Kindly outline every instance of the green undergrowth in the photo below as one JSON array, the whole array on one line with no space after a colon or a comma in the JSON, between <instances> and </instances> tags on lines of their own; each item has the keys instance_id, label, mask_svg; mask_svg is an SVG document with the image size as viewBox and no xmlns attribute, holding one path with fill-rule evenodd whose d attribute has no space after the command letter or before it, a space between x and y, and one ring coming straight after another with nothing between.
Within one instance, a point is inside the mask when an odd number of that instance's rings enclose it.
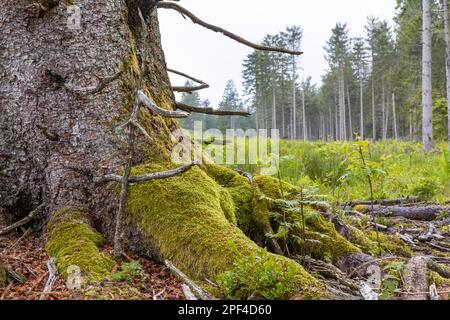
<instances>
[{"instance_id":1,"label":"green undergrowth","mask_svg":"<svg viewBox=\"0 0 450 320\"><path fill-rule=\"evenodd\" d=\"M48 225L48 241L45 248L50 256L56 258L58 270L63 277L67 277L69 267L75 266L80 268L83 276L92 281L98 281L109 277L115 262L108 256L99 250L99 246L103 244L103 239L102 235L92 228L82 209L74 208L66 208L53 213L50 221Z\"/></svg>"}]
</instances>

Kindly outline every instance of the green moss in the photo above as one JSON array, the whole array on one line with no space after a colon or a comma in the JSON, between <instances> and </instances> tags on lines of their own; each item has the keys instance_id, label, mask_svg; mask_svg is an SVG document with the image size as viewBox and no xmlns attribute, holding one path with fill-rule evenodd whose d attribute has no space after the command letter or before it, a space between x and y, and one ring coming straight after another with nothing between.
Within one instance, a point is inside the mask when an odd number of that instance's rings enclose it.
<instances>
[{"instance_id":1,"label":"green moss","mask_svg":"<svg viewBox=\"0 0 450 320\"><path fill-rule=\"evenodd\" d=\"M202 169L195 167L182 175L165 180L153 181L137 185L131 186L128 204L130 218L128 223L136 223L143 231L153 238L161 254L192 278L201 281L205 278L214 279L220 274L232 269L238 257L234 248L242 255L249 255L261 249L247 237L240 229L227 220L221 204L221 195L223 188L207 175ZM299 290L307 296L321 285L299 265L291 260L270 254L270 258L283 265L288 264L294 265L298 273L299 283ZM149 165L145 165L133 168L133 175L137 175L170 169L173 166Z\"/></svg>"},{"instance_id":2,"label":"green moss","mask_svg":"<svg viewBox=\"0 0 450 320\"><path fill-rule=\"evenodd\" d=\"M378 246L377 236L376 232L371 230L367 231L362 231L355 227L351 226L353 239L352 242L356 244L364 253L371 254L378 254L379 251ZM379 233L381 248L382 253L389 253L398 255L404 257L411 257L413 253L411 249L397 236L393 235L388 235L383 233Z\"/></svg>"},{"instance_id":3,"label":"green moss","mask_svg":"<svg viewBox=\"0 0 450 320\"><path fill-rule=\"evenodd\" d=\"M273 199L282 199L284 195L288 199L298 194L300 190L296 187L286 182L282 181L281 182L276 178L269 176L256 176L254 180L260 189L263 194Z\"/></svg>"},{"instance_id":4,"label":"green moss","mask_svg":"<svg viewBox=\"0 0 450 320\"><path fill-rule=\"evenodd\" d=\"M328 221L321 215L318 214L306 220L307 231L306 232L306 238L315 240L321 243L306 245L313 257L330 261L335 262L342 257L351 255L362 251L338 233L332 223Z\"/></svg>"},{"instance_id":5,"label":"green moss","mask_svg":"<svg viewBox=\"0 0 450 320\"><path fill-rule=\"evenodd\" d=\"M432 284L436 284L436 286L450 286L450 279L448 279L444 278L437 273L433 271L430 271L429 274L429 283Z\"/></svg>"},{"instance_id":6,"label":"green moss","mask_svg":"<svg viewBox=\"0 0 450 320\"><path fill-rule=\"evenodd\" d=\"M253 189L248 180L237 172L222 166L212 164L201 167L203 170L218 184L228 191L234 203L237 226L248 236L252 239L255 232L255 217L254 217L252 204L254 193Z\"/></svg>"},{"instance_id":7,"label":"green moss","mask_svg":"<svg viewBox=\"0 0 450 320\"><path fill-rule=\"evenodd\" d=\"M103 243L103 237L89 225L88 220L83 214L83 210L76 208L67 208L54 213L49 223L49 228L48 241L46 247L49 256L56 258L59 272L66 277L67 275L67 269L71 266L78 266L83 274L90 280L100 280L109 276L114 264L112 259L99 251L98 246Z\"/></svg>"},{"instance_id":8,"label":"green moss","mask_svg":"<svg viewBox=\"0 0 450 320\"><path fill-rule=\"evenodd\" d=\"M353 210L361 213L366 213L370 210L369 209L367 205L357 205L353 207Z\"/></svg>"}]
</instances>

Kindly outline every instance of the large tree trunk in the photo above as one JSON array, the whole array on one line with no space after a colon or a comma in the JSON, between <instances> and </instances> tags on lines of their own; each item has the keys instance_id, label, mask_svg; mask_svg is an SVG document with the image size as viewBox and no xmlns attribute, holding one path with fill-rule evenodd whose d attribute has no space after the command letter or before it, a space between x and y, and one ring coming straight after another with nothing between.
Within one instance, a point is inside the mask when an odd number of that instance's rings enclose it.
<instances>
[{"instance_id":1,"label":"large tree trunk","mask_svg":"<svg viewBox=\"0 0 450 320\"><path fill-rule=\"evenodd\" d=\"M0 165L2 172L0 187L1 206L16 215L24 215L40 203L47 203L47 212L53 212L65 206L86 207L110 214L113 208L105 208L104 203L113 203L114 192L92 184L92 176L118 171L124 163L124 146L121 136L116 134L122 117L126 113L128 93L120 89L125 83L124 77L110 84L102 91L94 95L79 93L80 89L98 86L99 78L106 78L118 73L127 64L132 51L131 44L135 43L138 56L145 61L149 70L145 80L156 101L166 101L169 107L173 101L161 46L156 13L147 17L148 33L139 26L136 1L127 1L129 9L121 0L105 1L79 1L78 5L82 8L81 29L70 30L67 25L68 16L65 5L61 4L37 17L25 7L30 3L25 0L17 1L7 0L2 3L0 14L2 33L0 41L0 86L1 90L0 117ZM136 148L137 160L143 160L143 154Z\"/></svg>"}]
</instances>

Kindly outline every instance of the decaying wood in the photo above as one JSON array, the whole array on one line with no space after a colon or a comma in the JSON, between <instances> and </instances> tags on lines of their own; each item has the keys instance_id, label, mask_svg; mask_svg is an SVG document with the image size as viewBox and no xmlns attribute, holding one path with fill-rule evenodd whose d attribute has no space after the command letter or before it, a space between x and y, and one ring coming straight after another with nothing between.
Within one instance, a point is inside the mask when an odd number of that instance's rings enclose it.
<instances>
[{"instance_id":1,"label":"decaying wood","mask_svg":"<svg viewBox=\"0 0 450 320\"><path fill-rule=\"evenodd\" d=\"M404 217L411 220L426 221L431 221L436 219L439 214L443 211L450 212L450 207L436 206L414 207L388 206L381 206L377 205L372 209L368 207L369 213L387 216Z\"/></svg>"},{"instance_id":2,"label":"decaying wood","mask_svg":"<svg viewBox=\"0 0 450 320\"><path fill-rule=\"evenodd\" d=\"M57 273L56 260L55 258L51 258L47 263L48 271L49 276L44 288L43 293L40 297L40 300L46 299L44 294L51 292L53 288L53 286L57 278Z\"/></svg>"},{"instance_id":3,"label":"decaying wood","mask_svg":"<svg viewBox=\"0 0 450 320\"><path fill-rule=\"evenodd\" d=\"M438 240L438 241L446 239L438 232L438 231L435 226L431 223L430 222L428 230L425 234L418 236L418 238L417 239L422 242L427 242L433 240Z\"/></svg>"},{"instance_id":4,"label":"decaying wood","mask_svg":"<svg viewBox=\"0 0 450 320\"><path fill-rule=\"evenodd\" d=\"M206 83L201 80L195 78L182 72L172 69L168 68L167 71L181 76L191 80L199 84L199 86L192 87L184 86L173 86L172 89L175 92L192 93L195 91L197 91L209 88L210 86Z\"/></svg>"},{"instance_id":5,"label":"decaying wood","mask_svg":"<svg viewBox=\"0 0 450 320\"><path fill-rule=\"evenodd\" d=\"M185 297L187 301L199 300L196 297L192 292L189 286L185 284L182 285L182 290Z\"/></svg>"},{"instance_id":6,"label":"decaying wood","mask_svg":"<svg viewBox=\"0 0 450 320\"><path fill-rule=\"evenodd\" d=\"M428 273L428 267L429 259L423 256L416 256L411 259L406 265L402 272L403 286L403 291L404 291L402 295L404 300L427 300L427 293L429 292Z\"/></svg>"},{"instance_id":7,"label":"decaying wood","mask_svg":"<svg viewBox=\"0 0 450 320\"><path fill-rule=\"evenodd\" d=\"M430 291L429 289L430 295L430 300L440 300L440 298L439 294L437 290L436 283L435 285L434 283L430 285Z\"/></svg>"},{"instance_id":8,"label":"decaying wood","mask_svg":"<svg viewBox=\"0 0 450 320\"><path fill-rule=\"evenodd\" d=\"M404 197L406 198L392 199L378 200L374 200L373 203L375 205L388 206L392 206L405 204L410 203L416 203L421 201L423 200L419 197ZM348 206L365 205L369 206L372 204L371 201L353 201L348 204Z\"/></svg>"},{"instance_id":9,"label":"decaying wood","mask_svg":"<svg viewBox=\"0 0 450 320\"><path fill-rule=\"evenodd\" d=\"M343 272L340 269L333 265L322 261L313 259L307 256L301 258L301 260L308 270L310 270L314 273L318 273L327 278L330 278L338 281L342 286L346 287L345 291L352 294L360 295L361 286L355 281L351 279Z\"/></svg>"},{"instance_id":10,"label":"decaying wood","mask_svg":"<svg viewBox=\"0 0 450 320\"><path fill-rule=\"evenodd\" d=\"M176 102L176 107L181 110L192 113L196 113L212 115L225 116L239 116L248 117L252 115L248 112L234 111L218 110L211 108L197 107L193 106L180 102Z\"/></svg>"},{"instance_id":11,"label":"decaying wood","mask_svg":"<svg viewBox=\"0 0 450 320\"><path fill-rule=\"evenodd\" d=\"M252 184L253 184L254 179L253 175L240 169L234 169L234 171L238 173L242 176L246 178L247 178L251 185Z\"/></svg>"},{"instance_id":12,"label":"decaying wood","mask_svg":"<svg viewBox=\"0 0 450 320\"><path fill-rule=\"evenodd\" d=\"M39 206L34 210L29 213L26 217L19 221L11 225L0 230L0 236L8 233L11 232L16 229L27 224L32 221L35 217L37 215L41 213L45 207L45 204L42 204Z\"/></svg>"},{"instance_id":13,"label":"decaying wood","mask_svg":"<svg viewBox=\"0 0 450 320\"><path fill-rule=\"evenodd\" d=\"M170 261L166 260L165 259L165 264L168 269L175 275L183 281L187 285L198 295L201 300L214 300L214 298L209 294L202 289L190 279L181 271L173 265Z\"/></svg>"},{"instance_id":14,"label":"decaying wood","mask_svg":"<svg viewBox=\"0 0 450 320\"><path fill-rule=\"evenodd\" d=\"M304 52L297 51L293 51L288 49L271 47L257 44L249 41L220 27L213 25L203 21L197 17L192 13L186 9L177 4L168 2L158 2L158 8L165 9L172 9L178 11L183 17L187 17L195 24L197 24L215 32L221 33L225 36L240 43L250 47L256 50L276 52L285 53L295 55L300 55Z\"/></svg>"},{"instance_id":15,"label":"decaying wood","mask_svg":"<svg viewBox=\"0 0 450 320\"><path fill-rule=\"evenodd\" d=\"M428 268L433 271L437 273L441 276L447 279L450 279L450 269L445 267L430 259L428 262Z\"/></svg>"}]
</instances>

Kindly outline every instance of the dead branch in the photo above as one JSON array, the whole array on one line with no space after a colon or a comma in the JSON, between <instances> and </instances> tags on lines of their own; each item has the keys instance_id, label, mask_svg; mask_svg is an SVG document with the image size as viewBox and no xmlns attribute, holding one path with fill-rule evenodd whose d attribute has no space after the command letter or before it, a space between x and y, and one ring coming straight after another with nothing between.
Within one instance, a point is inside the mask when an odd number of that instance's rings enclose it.
<instances>
[{"instance_id":1,"label":"dead branch","mask_svg":"<svg viewBox=\"0 0 450 320\"><path fill-rule=\"evenodd\" d=\"M262 45L259 45L249 41L220 27L213 25L203 21L197 17L192 13L183 7L177 4L169 2L158 2L158 8L165 9L172 9L178 11L183 17L187 17L195 24L197 24L215 32L221 33L225 36L240 43L257 50L284 53L295 55L300 55L304 52L297 51L293 51L288 49L271 47Z\"/></svg>"},{"instance_id":2,"label":"dead branch","mask_svg":"<svg viewBox=\"0 0 450 320\"><path fill-rule=\"evenodd\" d=\"M190 301L199 300L196 297L192 292L189 286L185 284L182 285L182 290L184 295L188 301Z\"/></svg>"},{"instance_id":3,"label":"dead branch","mask_svg":"<svg viewBox=\"0 0 450 320\"><path fill-rule=\"evenodd\" d=\"M439 241L445 239L437 230L435 226L431 223L429 224L429 228L426 234L420 235L417 239L422 242L428 242L434 239Z\"/></svg>"},{"instance_id":4,"label":"dead branch","mask_svg":"<svg viewBox=\"0 0 450 320\"><path fill-rule=\"evenodd\" d=\"M251 114L247 112L234 111L216 110L212 108L207 108L197 107L185 104L186 103L176 102L176 107L181 110L191 113L196 113L212 115L225 116L240 116L247 117L251 116Z\"/></svg>"},{"instance_id":5,"label":"dead branch","mask_svg":"<svg viewBox=\"0 0 450 320\"><path fill-rule=\"evenodd\" d=\"M154 180L158 180L170 178L181 174L186 172L192 168L192 167L200 164L199 160L194 162L176 169L167 171L149 174L138 176L129 176L127 180L129 184L130 183L140 183L149 181ZM94 182L97 183L113 182L122 183L125 177L118 175L111 174L101 177L94 178Z\"/></svg>"},{"instance_id":6,"label":"dead branch","mask_svg":"<svg viewBox=\"0 0 450 320\"><path fill-rule=\"evenodd\" d=\"M171 69L167 69L167 71L181 76L200 84L201 85L193 87L183 86L176 86L172 87L172 90L176 92L191 93L195 91L197 91L209 88L210 86L206 83L201 80L195 78L179 71Z\"/></svg>"},{"instance_id":7,"label":"dead branch","mask_svg":"<svg viewBox=\"0 0 450 320\"><path fill-rule=\"evenodd\" d=\"M29 213L26 217L19 221L11 225L0 230L0 236L8 233L11 232L16 229L27 224L28 223L33 220L36 215L40 214L45 207L45 203L43 203L35 209Z\"/></svg>"},{"instance_id":8,"label":"dead branch","mask_svg":"<svg viewBox=\"0 0 450 320\"><path fill-rule=\"evenodd\" d=\"M361 286L355 281L347 277L347 275L339 269L333 265L322 261L313 259L307 256L300 258L306 265L307 269L313 271L314 273L318 273L325 277L337 280L341 284L347 288L346 292L353 294L360 295Z\"/></svg>"},{"instance_id":9,"label":"dead branch","mask_svg":"<svg viewBox=\"0 0 450 320\"><path fill-rule=\"evenodd\" d=\"M187 118L189 115L189 113L185 112L176 111L168 110L158 107L151 98L148 97L143 91L139 90L137 94L139 103L143 105L148 108L151 112L167 118Z\"/></svg>"},{"instance_id":10,"label":"dead branch","mask_svg":"<svg viewBox=\"0 0 450 320\"><path fill-rule=\"evenodd\" d=\"M47 262L47 266L49 271L49 276L44 288L43 293L40 297L40 301L45 299L45 295L43 294L47 294L51 292L53 288L53 286L57 278L57 274L56 259L52 258Z\"/></svg>"},{"instance_id":11,"label":"dead branch","mask_svg":"<svg viewBox=\"0 0 450 320\"><path fill-rule=\"evenodd\" d=\"M209 294L202 289L191 280L181 271L174 266L170 261L166 260L165 259L165 264L169 270L186 283L194 292L198 294L202 301L203 300L214 300L214 298Z\"/></svg>"}]
</instances>

